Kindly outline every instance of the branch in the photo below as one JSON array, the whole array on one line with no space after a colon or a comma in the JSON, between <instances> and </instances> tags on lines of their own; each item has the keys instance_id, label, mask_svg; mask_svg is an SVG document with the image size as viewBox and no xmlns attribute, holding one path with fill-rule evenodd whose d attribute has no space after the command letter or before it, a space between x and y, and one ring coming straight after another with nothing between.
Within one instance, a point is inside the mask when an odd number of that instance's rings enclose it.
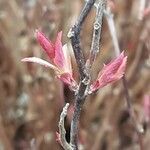
<instances>
[{"instance_id":1,"label":"branch","mask_svg":"<svg viewBox=\"0 0 150 150\"><path fill-rule=\"evenodd\" d=\"M87 66L90 68L91 68L93 63L95 60L96 56L99 51L101 33L102 25L103 13L106 6L106 0L102 0L97 4L95 4L96 10L96 16L94 24L94 28L92 41L90 54L89 59L87 62Z\"/></svg>"},{"instance_id":2,"label":"branch","mask_svg":"<svg viewBox=\"0 0 150 150\"><path fill-rule=\"evenodd\" d=\"M83 105L87 94L86 93L90 80L89 74L85 64L85 59L83 53L81 49L80 42L80 35L81 27L91 9L95 2L95 0L88 0L85 4L84 8L83 8L79 17L75 25L73 26L68 34L68 36L71 40L71 42L73 49L75 57L79 70L80 77L80 81L78 90L75 94L75 98L74 111L73 118L71 124L70 138L71 137L70 143L73 149L74 150L78 150L78 127L79 121L82 105Z\"/></svg>"},{"instance_id":3,"label":"branch","mask_svg":"<svg viewBox=\"0 0 150 150\"><path fill-rule=\"evenodd\" d=\"M90 11L96 0L88 0L85 4L84 8L82 10L77 22L76 23L71 29L68 34L68 36L71 40L71 42L75 56L76 61L79 69L79 72L81 80L82 80L88 76L87 73L87 71L85 65L85 59L83 53L81 49L80 42L80 35L81 27L85 19Z\"/></svg>"},{"instance_id":4,"label":"branch","mask_svg":"<svg viewBox=\"0 0 150 150\"><path fill-rule=\"evenodd\" d=\"M59 127L59 133L58 137L59 135L58 140L63 148L66 150L72 150L71 146L67 143L66 138L66 131L64 125L64 121L67 114L68 106L69 108L69 103L67 103L64 107L62 112L60 116Z\"/></svg>"},{"instance_id":5,"label":"branch","mask_svg":"<svg viewBox=\"0 0 150 150\"><path fill-rule=\"evenodd\" d=\"M142 135L144 131L143 127L139 124L137 122L135 118L134 110L133 110L131 98L129 94L128 86L127 85L127 81L125 75L124 76L122 79L123 86L124 88L124 92L126 100L128 111L130 115L132 122L133 125L136 131L138 138L140 149L143 150ZM107 10L104 11L108 24L108 25L111 35L114 47L116 56L118 56L120 53L120 49L117 37L116 30L114 22L113 15L111 12L109 7L108 6Z\"/></svg>"}]
</instances>

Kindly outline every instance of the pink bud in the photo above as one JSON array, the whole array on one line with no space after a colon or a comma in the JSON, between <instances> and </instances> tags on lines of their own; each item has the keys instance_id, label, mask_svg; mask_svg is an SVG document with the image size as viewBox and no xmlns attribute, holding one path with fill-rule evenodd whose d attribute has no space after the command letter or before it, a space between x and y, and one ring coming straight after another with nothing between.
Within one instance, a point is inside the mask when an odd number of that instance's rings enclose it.
<instances>
[{"instance_id":1,"label":"pink bud","mask_svg":"<svg viewBox=\"0 0 150 150\"><path fill-rule=\"evenodd\" d=\"M43 33L37 30L36 31L36 38L37 40L41 46L45 51L51 60L52 59L53 59L55 55L55 51L53 43L50 41L48 39Z\"/></svg>"},{"instance_id":2,"label":"pink bud","mask_svg":"<svg viewBox=\"0 0 150 150\"><path fill-rule=\"evenodd\" d=\"M52 69L54 69L55 72L57 77L65 83L69 85L73 88L74 86L75 88L77 84L76 83L72 76L72 68L71 61L68 49L66 45L62 46L61 37L62 39L62 31L58 33L55 43L55 44L48 40L43 33L37 30L36 33L36 37L39 43L45 51L51 60L52 62L50 63L42 59L35 57L30 57L22 59L22 61L27 62L32 62L37 63L46 67L48 67Z\"/></svg>"},{"instance_id":3,"label":"pink bud","mask_svg":"<svg viewBox=\"0 0 150 150\"><path fill-rule=\"evenodd\" d=\"M96 81L92 84L90 88L91 92L92 92L107 85L108 84L116 81L123 77L123 73L124 75L127 60L127 56L124 56L124 52L122 52L117 58L109 63L110 64L104 65L104 66L98 75L98 77Z\"/></svg>"}]
</instances>

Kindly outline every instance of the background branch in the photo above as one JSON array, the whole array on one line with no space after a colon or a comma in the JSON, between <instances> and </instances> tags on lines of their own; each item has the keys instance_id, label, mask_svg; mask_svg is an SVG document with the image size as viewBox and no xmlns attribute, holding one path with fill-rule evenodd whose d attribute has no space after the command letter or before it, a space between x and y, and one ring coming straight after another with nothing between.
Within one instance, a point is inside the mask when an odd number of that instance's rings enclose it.
<instances>
[{"instance_id":1,"label":"background branch","mask_svg":"<svg viewBox=\"0 0 150 150\"><path fill-rule=\"evenodd\" d=\"M130 115L132 122L133 125L136 131L138 138L140 149L143 150L142 135L142 134L144 131L143 127L139 124L137 123L134 112L132 105L131 97L130 97L128 88L127 83L127 81L125 75L124 76L122 79L123 86L124 88L124 92L126 100L128 111ZM116 56L118 56L120 53L120 49L117 37L117 35L114 22L113 15L111 12L110 8L108 6L107 9L103 12L105 12L106 20L107 18L108 25L112 39L115 51Z\"/></svg>"},{"instance_id":2,"label":"background branch","mask_svg":"<svg viewBox=\"0 0 150 150\"><path fill-rule=\"evenodd\" d=\"M108 24L109 29L112 39L112 41L113 43L116 56L119 56L120 52L120 48L119 47L117 35L114 21L113 17L113 13L112 15L110 8L108 6L106 11L105 9L105 14Z\"/></svg>"}]
</instances>

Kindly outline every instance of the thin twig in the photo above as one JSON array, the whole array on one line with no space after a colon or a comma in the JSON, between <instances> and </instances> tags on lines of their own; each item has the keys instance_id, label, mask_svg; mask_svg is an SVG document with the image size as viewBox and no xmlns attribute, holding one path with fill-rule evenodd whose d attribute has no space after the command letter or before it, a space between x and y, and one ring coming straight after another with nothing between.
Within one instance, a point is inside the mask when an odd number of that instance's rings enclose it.
<instances>
[{"instance_id":1,"label":"thin twig","mask_svg":"<svg viewBox=\"0 0 150 150\"><path fill-rule=\"evenodd\" d=\"M131 97L130 97L128 88L127 83L127 79L126 81L125 74L122 79L122 82L124 87L124 91L126 99L127 106L132 122L132 123L135 129L138 136L139 146L140 146L140 150L144 150L143 145L142 139L142 135L144 131L143 127L139 124L138 124L136 120L134 111L132 105Z\"/></svg>"},{"instance_id":2,"label":"thin twig","mask_svg":"<svg viewBox=\"0 0 150 150\"><path fill-rule=\"evenodd\" d=\"M142 135L143 131L144 133L143 127L138 124L135 118L134 110L133 110L131 98L129 94L128 86L127 85L127 81L125 75L124 76L122 79L122 81L124 89L125 96L128 110L129 113L132 121L132 123L136 131L138 138L140 149L143 150ZM110 10L110 9L109 7L106 11L105 9L105 14L108 24L108 25L111 35L114 47L116 56L118 56L120 53L120 49L117 37L115 26L114 22L113 15Z\"/></svg>"},{"instance_id":3,"label":"thin twig","mask_svg":"<svg viewBox=\"0 0 150 150\"><path fill-rule=\"evenodd\" d=\"M96 15L94 24L94 28L92 41L90 54L89 59L87 63L87 65L90 69L91 68L94 61L98 52L99 52L100 46L100 40L101 34L102 24L103 14L105 13L103 13L106 6L106 0L102 0L97 4L95 4L96 10Z\"/></svg>"},{"instance_id":4,"label":"thin twig","mask_svg":"<svg viewBox=\"0 0 150 150\"><path fill-rule=\"evenodd\" d=\"M66 150L72 150L71 146L70 145L66 140L66 131L64 125L64 121L67 114L68 106L69 108L69 103L67 103L64 107L62 112L60 116L59 127L59 132L60 136L59 140L61 141L59 141L62 147Z\"/></svg>"},{"instance_id":5,"label":"thin twig","mask_svg":"<svg viewBox=\"0 0 150 150\"><path fill-rule=\"evenodd\" d=\"M105 13L106 18L108 23L108 25L112 39L112 41L114 45L114 46L115 53L118 57L120 53L120 50L118 42L116 30L114 21L113 17L113 13L112 15L110 8L108 6L107 11L104 11Z\"/></svg>"}]
</instances>

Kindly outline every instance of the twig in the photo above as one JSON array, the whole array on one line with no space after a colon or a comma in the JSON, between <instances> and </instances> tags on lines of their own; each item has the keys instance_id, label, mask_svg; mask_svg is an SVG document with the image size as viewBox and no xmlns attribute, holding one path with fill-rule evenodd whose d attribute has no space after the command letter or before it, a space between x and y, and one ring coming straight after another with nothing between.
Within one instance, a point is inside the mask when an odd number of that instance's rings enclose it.
<instances>
[{"instance_id":1,"label":"twig","mask_svg":"<svg viewBox=\"0 0 150 150\"><path fill-rule=\"evenodd\" d=\"M133 111L132 103L129 93L128 87L127 85L127 81L125 75L124 76L122 79L122 83L123 83L124 90L127 106L132 122L133 125L135 129L138 136L139 145L141 150L143 150L142 135L142 134L144 131L143 127L138 124L135 118L134 109ZM110 9L109 7L106 11L105 9L105 15L108 22L108 26L110 31L113 43L115 51L115 54L118 56L120 53L120 49L118 41L116 32L115 27L113 16L113 15L110 10Z\"/></svg>"},{"instance_id":2,"label":"twig","mask_svg":"<svg viewBox=\"0 0 150 150\"><path fill-rule=\"evenodd\" d=\"M86 89L87 89L90 82L90 79L88 71L85 64L85 59L82 51L80 45L80 35L81 27L84 21L91 9L95 2L95 0L88 0L85 4L84 8L82 10L77 22L76 23L71 29L69 33L68 32L68 36L71 40L71 42L75 56L76 61L79 69L80 79L79 88L77 92L75 94L75 99L74 110L73 119L71 123L71 127L70 136L71 138L70 143L73 149L74 150L78 150L78 143L77 145L78 139L78 127L79 121L82 105L83 105L87 94L86 93Z\"/></svg>"},{"instance_id":3,"label":"twig","mask_svg":"<svg viewBox=\"0 0 150 150\"><path fill-rule=\"evenodd\" d=\"M80 35L81 27L84 21L91 9L95 2L95 0L88 0L85 4L85 5L82 11L81 12L77 22L76 23L71 29L68 34L68 36L71 40L71 42L75 56L76 61L79 69L79 72L81 80L82 80L88 76L86 70L85 63L85 59L83 55L83 53L80 46Z\"/></svg>"},{"instance_id":4,"label":"twig","mask_svg":"<svg viewBox=\"0 0 150 150\"><path fill-rule=\"evenodd\" d=\"M87 62L87 65L90 69L95 59L98 52L99 52L101 32L102 26L103 13L106 6L106 0L102 0L97 4L95 4L96 10L96 16L94 24L94 28L92 41L90 54L89 59Z\"/></svg>"},{"instance_id":5,"label":"twig","mask_svg":"<svg viewBox=\"0 0 150 150\"><path fill-rule=\"evenodd\" d=\"M66 135L66 131L64 125L64 121L67 114L68 106L69 108L69 103L67 103L64 107L62 112L60 116L59 127L59 132L60 136L59 141L62 147L66 150L72 150L71 146L67 143L65 135Z\"/></svg>"}]
</instances>

